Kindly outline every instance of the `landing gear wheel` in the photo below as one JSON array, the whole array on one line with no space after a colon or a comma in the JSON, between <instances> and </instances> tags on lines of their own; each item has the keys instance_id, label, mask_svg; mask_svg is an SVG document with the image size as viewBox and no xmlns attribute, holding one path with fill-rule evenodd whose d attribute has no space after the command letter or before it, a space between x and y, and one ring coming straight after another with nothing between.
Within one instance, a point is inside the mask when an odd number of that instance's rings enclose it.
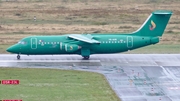
<instances>
[{"instance_id":1,"label":"landing gear wheel","mask_svg":"<svg viewBox=\"0 0 180 101\"><path fill-rule=\"evenodd\" d=\"M17 57L18 61L20 59L20 55L18 53Z\"/></svg>"},{"instance_id":2,"label":"landing gear wheel","mask_svg":"<svg viewBox=\"0 0 180 101\"><path fill-rule=\"evenodd\" d=\"M84 56L84 59L87 59L85 60L89 59L89 56Z\"/></svg>"}]
</instances>

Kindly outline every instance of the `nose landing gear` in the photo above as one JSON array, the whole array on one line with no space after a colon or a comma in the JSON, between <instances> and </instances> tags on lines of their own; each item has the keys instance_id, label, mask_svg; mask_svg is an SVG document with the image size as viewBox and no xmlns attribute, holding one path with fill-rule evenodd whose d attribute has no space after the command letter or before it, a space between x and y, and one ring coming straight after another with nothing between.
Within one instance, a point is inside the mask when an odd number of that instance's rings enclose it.
<instances>
[{"instance_id":1,"label":"nose landing gear","mask_svg":"<svg viewBox=\"0 0 180 101\"><path fill-rule=\"evenodd\" d=\"M19 61L20 59L20 55L18 53L17 58Z\"/></svg>"}]
</instances>

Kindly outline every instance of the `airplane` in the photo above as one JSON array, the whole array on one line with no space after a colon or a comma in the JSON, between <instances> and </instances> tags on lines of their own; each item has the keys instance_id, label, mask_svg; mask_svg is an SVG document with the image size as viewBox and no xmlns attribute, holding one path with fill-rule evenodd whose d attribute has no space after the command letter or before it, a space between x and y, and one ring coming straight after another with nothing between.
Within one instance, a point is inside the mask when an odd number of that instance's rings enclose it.
<instances>
[{"instance_id":1,"label":"airplane","mask_svg":"<svg viewBox=\"0 0 180 101\"><path fill-rule=\"evenodd\" d=\"M49 55L72 54L76 54L81 55L85 59L89 59L90 55L95 54L103 54L118 53L127 51L154 44L158 43L160 39L164 32L164 31L173 12L168 10L157 10L153 12L152 12L145 22L143 24L138 30L131 33L125 33L127 34L119 33L108 33L110 34L103 33L81 34L69 34L61 35L35 36L31 36L24 38L14 45L10 46L6 51L17 54L17 59L20 59L20 54L31 55Z\"/></svg>"}]
</instances>

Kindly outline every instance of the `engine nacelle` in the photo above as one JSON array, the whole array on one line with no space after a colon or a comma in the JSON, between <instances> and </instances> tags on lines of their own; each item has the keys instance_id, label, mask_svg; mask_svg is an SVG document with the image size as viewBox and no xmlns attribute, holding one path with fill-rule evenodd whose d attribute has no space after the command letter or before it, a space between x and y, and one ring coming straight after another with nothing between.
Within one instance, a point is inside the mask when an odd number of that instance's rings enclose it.
<instances>
[{"instance_id":1,"label":"engine nacelle","mask_svg":"<svg viewBox=\"0 0 180 101\"><path fill-rule=\"evenodd\" d=\"M67 44L61 43L60 46L60 50L68 52L74 52L81 48L81 47L75 44Z\"/></svg>"}]
</instances>

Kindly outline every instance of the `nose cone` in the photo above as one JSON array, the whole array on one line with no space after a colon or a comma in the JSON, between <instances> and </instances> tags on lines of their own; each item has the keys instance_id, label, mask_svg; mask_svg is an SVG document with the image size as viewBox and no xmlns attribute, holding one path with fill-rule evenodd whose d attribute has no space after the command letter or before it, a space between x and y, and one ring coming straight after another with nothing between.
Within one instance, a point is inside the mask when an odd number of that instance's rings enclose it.
<instances>
[{"instance_id":1,"label":"nose cone","mask_svg":"<svg viewBox=\"0 0 180 101\"><path fill-rule=\"evenodd\" d=\"M6 51L8 52L15 53L19 53L19 49L18 45L12 45L14 46L10 46L9 49L8 47Z\"/></svg>"}]
</instances>

